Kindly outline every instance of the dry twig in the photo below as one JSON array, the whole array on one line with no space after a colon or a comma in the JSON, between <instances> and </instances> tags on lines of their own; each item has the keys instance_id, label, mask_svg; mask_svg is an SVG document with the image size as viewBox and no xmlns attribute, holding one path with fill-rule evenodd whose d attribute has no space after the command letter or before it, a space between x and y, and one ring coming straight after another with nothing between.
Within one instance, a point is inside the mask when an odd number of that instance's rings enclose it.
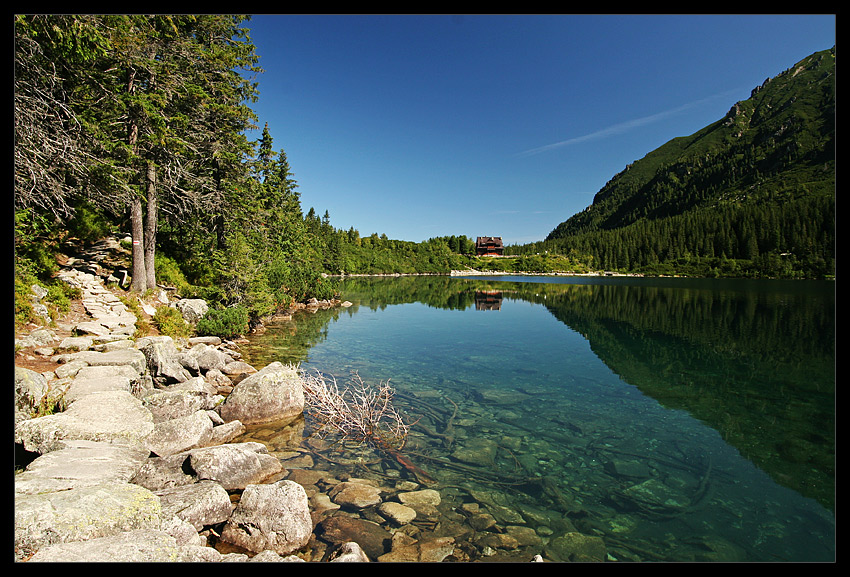
<instances>
[{"instance_id":1,"label":"dry twig","mask_svg":"<svg viewBox=\"0 0 850 577\"><path fill-rule=\"evenodd\" d=\"M388 382L380 383L377 388L367 385L356 373L347 387L340 388L334 377L327 378L319 372L303 376L303 384L305 396L305 407L310 415L316 419L319 428L318 432L319 436L334 435L342 442L349 441L364 442L382 450L399 451L404 445L411 426L405 422L401 415L392 404L393 391Z\"/></svg>"}]
</instances>

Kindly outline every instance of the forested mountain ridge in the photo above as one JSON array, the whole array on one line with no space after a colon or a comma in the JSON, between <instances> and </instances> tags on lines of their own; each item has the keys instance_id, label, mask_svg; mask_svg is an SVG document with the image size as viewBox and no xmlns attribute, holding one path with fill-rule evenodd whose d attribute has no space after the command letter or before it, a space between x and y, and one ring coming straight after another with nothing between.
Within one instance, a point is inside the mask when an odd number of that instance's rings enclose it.
<instances>
[{"instance_id":1,"label":"forested mountain ridge","mask_svg":"<svg viewBox=\"0 0 850 577\"><path fill-rule=\"evenodd\" d=\"M808 268L830 269L834 253L835 144L835 48L815 53L753 89L749 99L735 103L725 117L690 136L675 138L619 172L597 194L589 207L558 225L542 243L534 243L529 249L592 254L597 264L607 268L639 268L686 257L744 259L791 256L798 266L804 260Z\"/></svg>"}]
</instances>

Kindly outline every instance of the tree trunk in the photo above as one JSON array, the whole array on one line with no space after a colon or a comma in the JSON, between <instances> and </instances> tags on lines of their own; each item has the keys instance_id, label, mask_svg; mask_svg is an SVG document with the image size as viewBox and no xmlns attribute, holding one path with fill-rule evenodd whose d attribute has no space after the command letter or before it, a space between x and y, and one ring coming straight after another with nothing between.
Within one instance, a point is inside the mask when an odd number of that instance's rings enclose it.
<instances>
[{"instance_id":1,"label":"tree trunk","mask_svg":"<svg viewBox=\"0 0 850 577\"><path fill-rule=\"evenodd\" d=\"M132 254L133 268L131 290L135 292L145 292L147 288L144 254L144 232L142 210L142 203L140 197L136 196L131 200L130 212L132 229Z\"/></svg>"},{"instance_id":2,"label":"tree trunk","mask_svg":"<svg viewBox=\"0 0 850 577\"><path fill-rule=\"evenodd\" d=\"M131 290L135 292L145 292L147 287L144 257L144 242L142 206L141 198L135 194L130 201L130 212L132 232L132 254L133 268ZM137 152L138 132L138 125L131 117L128 123L128 142L134 154ZM134 93L135 70L130 70L128 84L128 93Z\"/></svg>"},{"instance_id":3,"label":"tree trunk","mask_svg":"<svg viewBox=\"0 0 850 577\"><path fill-rule=\"evenodd\" d=\"M145 228L144 233L144 263L146 271L146 287L152 289L156 287L155 261L156 231L157 233L157 213L158 203L156 179L156 168L154 163L149 161L147 165L147 211Z\"/></svg>"}]
</instances>

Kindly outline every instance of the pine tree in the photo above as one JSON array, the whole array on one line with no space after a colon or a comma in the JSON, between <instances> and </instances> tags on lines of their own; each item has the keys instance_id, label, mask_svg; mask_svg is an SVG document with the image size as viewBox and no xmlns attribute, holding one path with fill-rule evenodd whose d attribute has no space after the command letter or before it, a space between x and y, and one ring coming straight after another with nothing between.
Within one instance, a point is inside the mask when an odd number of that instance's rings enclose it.
<instances>
[{"instance_id":1,"label":"pine tree","mask_svg":"<svg viewBox=\"0 0 850 577\"><path fill-rule=\"evenodd\" d=\"M92 143L86 177L92 180L90 199L98 206L119 214L129 208L133 229L134 290L142 290L155 284L154 259L160 205L164 206L170 218L179 219L220 202L228 183L238 179L247 145L242 133L254 116L246 104L254 95L254 87L240 75L238 69L254 69L257 58L244 30L237 27L242 17L209 15L155 16L133 15L106 15L87 17L47 17L47 26L73 37L79 28L102 30L87 67L76 67L75 90L67 105L80 119L80 123ZM147 221L142 219L147 206Z\"/></svg>"}]
</instances>

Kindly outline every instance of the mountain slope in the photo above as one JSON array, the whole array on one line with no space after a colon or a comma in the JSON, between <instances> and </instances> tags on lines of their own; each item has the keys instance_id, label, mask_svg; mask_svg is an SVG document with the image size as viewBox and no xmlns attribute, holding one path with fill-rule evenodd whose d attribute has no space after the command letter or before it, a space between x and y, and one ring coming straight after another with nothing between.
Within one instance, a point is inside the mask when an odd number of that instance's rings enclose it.
<instances>
[{"instance_id":1,"label":"mountain slope","mask_svg":"<svg viewBox=\"0 0 850 577\"><path fill-rule=\"evenodd\" d=\"M813 213L823 218L825 204L835 201L835 48L813 54L754 89L749 99L737 102L723 118L690 136L675 138L629 166L610 180L596 195L591 206L557 226L547 237L547 242L636 226L651 227L649 223L675 218L677 225L687 215L698 215L697 220L725 219L742 209L770 215L780 206L786 212L795 203L820 203ZM786 251L800 247L768 246L768 251ZM729 250L728 258L745 258L739 251ZM749 226L761 227L757 216L752 216Z\"/></svg>"}]
</instances>

